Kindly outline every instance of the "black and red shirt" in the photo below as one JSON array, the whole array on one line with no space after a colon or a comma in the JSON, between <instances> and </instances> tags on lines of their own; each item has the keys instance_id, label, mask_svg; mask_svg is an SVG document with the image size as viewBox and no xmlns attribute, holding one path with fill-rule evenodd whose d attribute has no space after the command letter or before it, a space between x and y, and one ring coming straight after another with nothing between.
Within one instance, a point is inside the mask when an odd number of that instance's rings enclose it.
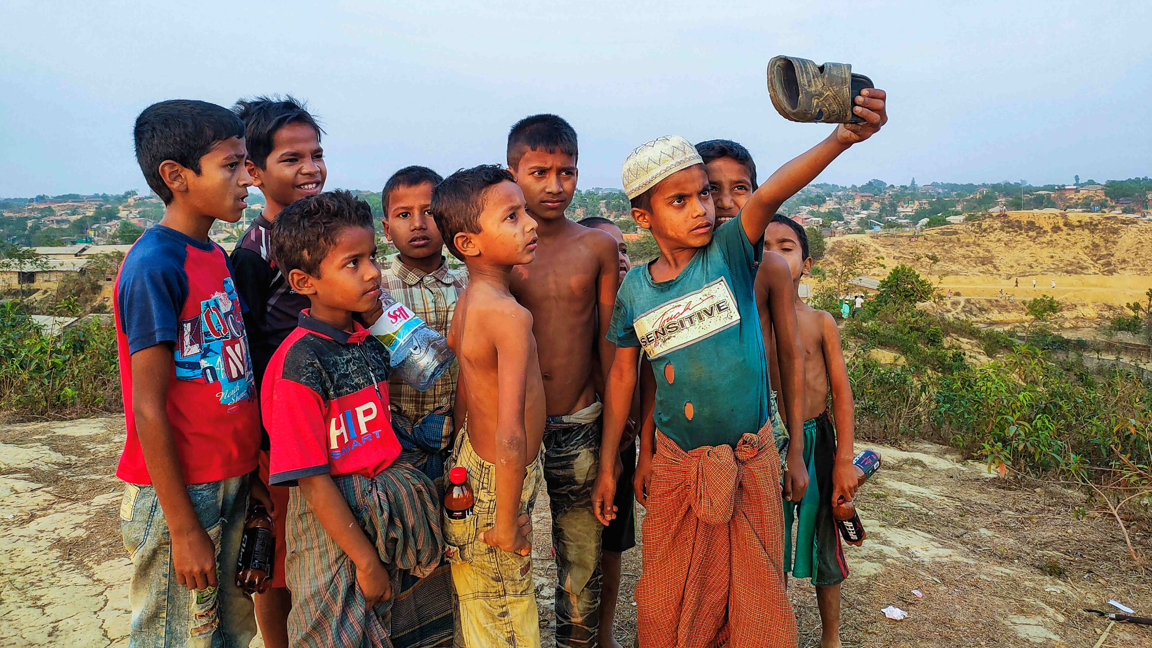
<instances>
[{"instance_id":1,"label":"black and red shirt","mask_svg":"<svg viewBox=\"0 0 1152 648\"><path fill-rule=\"evenodd\" d=\"M295 330L300 312L310 306L308 297L295 293L273 262L270 253L271 224L262 214L256 218L237 244L230 259L238 293L248 308L244 316L256 378L259 386L270 359L282 342Z\"/></svg>"},{"instance_id":2,"label":"black and red shirt","mask_svg":"<svg viewBox=\"0 0 1152 648\"><path fill-rule=\"evenodd\" d=\"M298 325L272 357L264 377L261 393L261 408L270 441L270 485L294 485L299 478L322 474L338 475L359 474L371 478L389 466L400 454L401 448L391 424L388 394L389 355L384 345L359 324L349 333L310 317L307 309L299 315Z\"/></svg>"}]
</instances>

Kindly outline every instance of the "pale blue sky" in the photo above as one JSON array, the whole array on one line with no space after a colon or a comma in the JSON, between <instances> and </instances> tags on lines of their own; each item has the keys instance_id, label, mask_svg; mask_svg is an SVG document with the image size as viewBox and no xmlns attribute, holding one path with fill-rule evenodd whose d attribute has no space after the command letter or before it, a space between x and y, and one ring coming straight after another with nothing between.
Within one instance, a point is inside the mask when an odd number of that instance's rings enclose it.
<instances>
[{"instance_id":1,"label":"pale blue sky","mask_svg":"<svg viewBox=\"0 0 1152 648\"><path fill-rule=\"evenodd\" d=\"M620 187L620 165L632 147L659 135L680 134L694 141L724 136L744 143L755 155L762 177L827 134L831 126L788 123L773 111L765 87L765 64L775 53L849 63L890 93L890 123L876 138L841 157L820 180L848 184L878 178L891 182L1026 180L1034 184L1152 175L1152 3L1146 2L815 2L471 2L158 2L4 0L0 63L0 197L146 189L132 153L132 120L149 103L170 98L198 98L229 106L240 96L286 92L307 100L327 129L328 187L379 189L393 170L411 163L426 164L445 174L463 166L503 161L506 131L519 117L551 111L569 119L580 135L580 187Z\"/></svg>"}]
</instances>

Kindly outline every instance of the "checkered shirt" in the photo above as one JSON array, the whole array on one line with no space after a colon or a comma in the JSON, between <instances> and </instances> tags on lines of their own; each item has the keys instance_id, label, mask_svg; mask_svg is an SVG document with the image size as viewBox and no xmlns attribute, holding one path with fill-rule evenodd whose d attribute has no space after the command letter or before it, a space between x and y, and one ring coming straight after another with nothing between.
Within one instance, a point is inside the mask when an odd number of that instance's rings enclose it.
<instances>
[{"instance_id":1,"label":"checkered shirt","mask_svg":"<svg viewBox=\"0 0 1152 648\"><path fill-rule=\"evenodd\" d=\"M467 283L468 276L466 270L455 271L449 269L446 260L431 274L406 266L396 254L386 267L382 268L383 285L394 297L440 334L446 336L457 302ZM451 409L454 400L458 377L458 366L454 364L427 392L419 392L396 377L390 378L389 385L391 409L415 424L433 411Z\"/></svg>"}]
</instances>

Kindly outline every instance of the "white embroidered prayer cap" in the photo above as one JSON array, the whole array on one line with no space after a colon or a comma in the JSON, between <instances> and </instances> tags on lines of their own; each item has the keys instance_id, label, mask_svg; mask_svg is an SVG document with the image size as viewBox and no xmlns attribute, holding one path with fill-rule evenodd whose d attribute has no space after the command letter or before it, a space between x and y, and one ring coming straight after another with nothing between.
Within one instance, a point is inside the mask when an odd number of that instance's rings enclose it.
<instances>
[{"instance_id":1,"label":"white embroidered prayer cap","mask_svg":"<svg viewBox=\"0 0 1152 648\"><path fill-rule=\"evenodd\" d=\"M622 173L622 180L625 192L629 199L635 198L677 171L704 162L695 147L683 137L673 135L661 137L643 144L632 151L623 164Z\"/></svg>"}]
</instances>

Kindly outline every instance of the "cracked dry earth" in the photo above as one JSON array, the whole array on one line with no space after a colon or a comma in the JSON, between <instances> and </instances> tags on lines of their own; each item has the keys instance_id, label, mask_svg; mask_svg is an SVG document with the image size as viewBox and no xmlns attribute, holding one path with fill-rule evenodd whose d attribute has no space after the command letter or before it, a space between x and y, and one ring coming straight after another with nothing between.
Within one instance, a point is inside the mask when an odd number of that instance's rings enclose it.
<instances>
[{"instance_id":1,"label":"cracked dry earth","mask_svg":"<svg viewBox=\"0 0 1152 648\"><path fill-rule=\"evenodd\" d=\"M1104 608L1115 598L1152 617L1152 579L1133 565L1113 518L1094 509L1083 494L1053 484L1007 481L990 476L981 464L961 461L951 449L918 443L900 450L857 442L858 447L877 447L884 456L884 468L862 489L856 499L869 535L863 547L845 548L852 575L843 587L842 638L846 647L890 648L1008 646L1095 646L1108 623L1081 613L1081 607ZM123 441L123 417L12 425L0 427L0 646L72 646L79 648L127 645L129 560L121 544L117 513L122 487L113 474ZM551 555L546 498L536 506L534 557L544 645L550 646L555 570ZM640 573L640 550L626 553L616 636L623 646L631 646L636 627L632 593ZM801 647L816 647L819 642L819 619L813 589L807 581L791 583L790 594L799 621ZM1102 645L1114 648L1152 647L1152 628L1116 625ZM1133 544L1146 556L1152 552L1152 528L1142 522L1132 524ZM908 611L908 619L887 621L879 611L889 604ZM1084 506L1089 515L1078 520L1073 511Z\"/></svg>"}]
</instances>

